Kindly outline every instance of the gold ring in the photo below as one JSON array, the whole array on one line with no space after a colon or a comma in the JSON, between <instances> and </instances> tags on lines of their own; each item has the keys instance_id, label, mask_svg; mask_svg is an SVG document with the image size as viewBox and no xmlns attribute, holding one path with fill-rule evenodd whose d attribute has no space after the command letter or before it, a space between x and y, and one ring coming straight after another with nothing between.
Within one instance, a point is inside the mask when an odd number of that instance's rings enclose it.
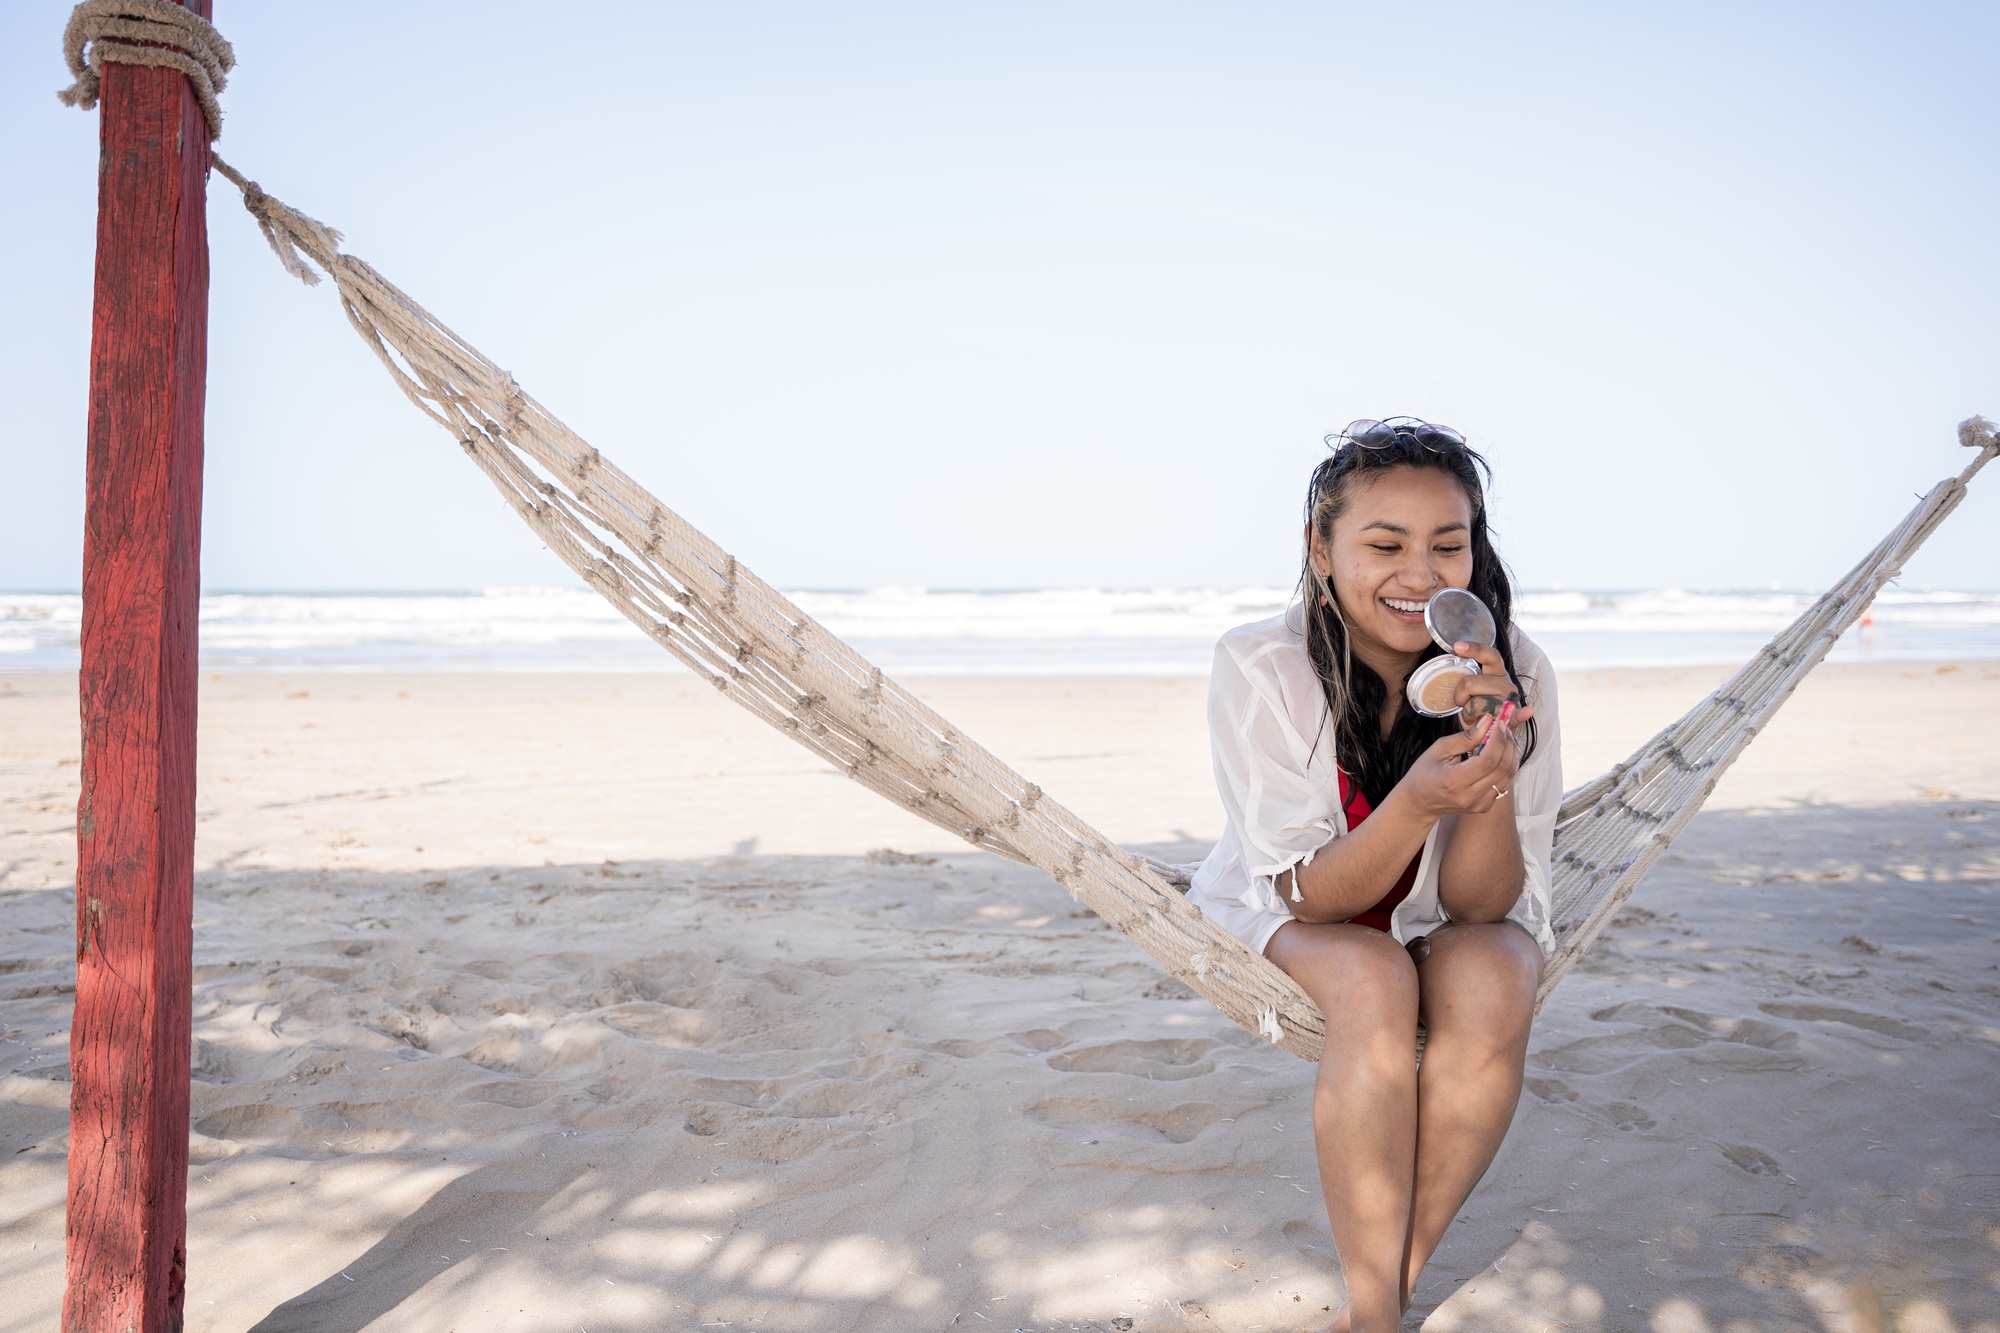
<instances>
[{"instance_id":1,"label":"gold ring","mask_svg":"<svg viewBox=\"0 0 2000 1333\"><path fill-rule=\"evenodd\" d=\"M1496 800L1504 798L1510 794L1511 789L1505 790L1500 789L1497 785L1490 785L1495 795Z\"/></svg>"}]
</instances>

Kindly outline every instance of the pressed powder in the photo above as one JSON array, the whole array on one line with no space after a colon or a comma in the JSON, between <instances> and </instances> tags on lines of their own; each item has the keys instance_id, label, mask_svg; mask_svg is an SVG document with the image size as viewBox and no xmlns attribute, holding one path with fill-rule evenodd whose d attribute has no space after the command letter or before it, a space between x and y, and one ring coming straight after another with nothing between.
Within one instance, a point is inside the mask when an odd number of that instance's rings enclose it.
<instances>
[{"instance_id":1,"label":"pressed powder","mask_svg":"<svg viewBox=\"0 0 2000 1333\"><path fill-rule=\"evenodd\" d=\"M1453 715L1459 711L1455 695L1459 676L1481 674L1478 662L1449 655L1428 659L1412 674L1405 695L1416 710L1426 716L1441 717Z\"/></svg>"},{"instance_id":2,"label":"pressed powder","mask_svg":"<svg viewBox=\"0 0 2000 1333\"><path fill-rule=\"evenodd\" d=\"M1448 655L1427 660L1411 676L1406 687L1406 699L1417 712L1429 717L1445 717L1459 712L1454 696L1458 676L1481 674L1477 661L1452 655L1454 646L1461 641L1489 648L1497 639L1497 625L1491 612L1479 598L1466 589L1446 587L1432 596L1425 607L1425 624L1433 639Z\"/></svg>"}]
</instances>

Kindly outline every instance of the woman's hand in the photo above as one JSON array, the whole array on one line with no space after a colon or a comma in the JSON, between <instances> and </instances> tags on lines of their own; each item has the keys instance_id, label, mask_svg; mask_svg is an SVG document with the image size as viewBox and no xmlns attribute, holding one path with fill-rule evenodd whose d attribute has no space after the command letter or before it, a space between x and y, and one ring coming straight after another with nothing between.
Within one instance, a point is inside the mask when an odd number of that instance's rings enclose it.
<instances>
[{"instance_id":1,"label":"woman's hand","mask_svg":"<svg viewBox=\"0 0 2000 1333\"><path fill-rule=\"evenodd\" d=\"M1478 815L1490 812L1510 791L1521 760L1513 729L1532 715L1533 709L1519 709L1505 725L1481 712L1477 727L1435 741L1416 761L1398 785L1423 817L1432 821L1447 815ZM1509 695L1487 691L1480 698L1495 698L1495 710ZM1472 753L1484 740L1479 754Z\"/></svg>"},{"instance_id":2,"label":"woman's hand","mask_svg":"<svg viewBox=\"0 0 2000 1333\"><path fill-rule=\"evenodd\" d=\"M1524 871L1510 796L1521 761L1514 728L1533 716L1533 709L1518 708L1503 725L1496 716L1501 706L1520 697L1497 652L1461 643L1457 652L1482 663L1482 676L1461 678L1458 686L1466 727L1429 745L1370 817L1346 836L1334 839L1308 864L1296 870L1294 884L1305 899L1293 906L1294 917L1303 922L1345 921L1380 899L1443 817L1462 818L1445 847L1438 878L1440 898L1452 920L1473 922L1501 920L1519 897Z\"/></svg>"},{"instance_id":3,"label":"woman's hand","mask_svg":"<svg viewBox=\"0 0 2000 1333\"><path fill-rule=\"evenodd\" d=\"M1455 695L1463 725L1470 731L1481 727L1486 717L1497 715L1502 705L1510 701L1518 703L1522 697L1519 688L1508 673L1504 660L1496 648L1461 641L1453 646L1454 655L1478 662L1481 674L1460 676L1456 682ZM1518 710L1513 720L1517 724L1532 713L1531 709Z\"/></svg>"}]
</instances>

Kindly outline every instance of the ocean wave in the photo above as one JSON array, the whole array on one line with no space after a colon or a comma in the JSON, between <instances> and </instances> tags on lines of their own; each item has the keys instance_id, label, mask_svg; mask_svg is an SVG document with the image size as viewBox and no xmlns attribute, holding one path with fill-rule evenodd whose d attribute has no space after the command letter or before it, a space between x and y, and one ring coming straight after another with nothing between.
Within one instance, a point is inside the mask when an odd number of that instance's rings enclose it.
<instances>
[{"instance_id":1,"label":"ocean wave","mask_svg":"<svg viewBox=\"0 0 2000 1333\"><path fill-rule=\"evenodd\" d=\"M203 596L199 615L203 664L236 669L423 670L674 670L674 661L588 588L494 588L450 593L216 593ZM1232 626L1278 613L1292 600L1289 588L959 590L904 587L790 593L805 612L891 669L909 672L1071 672L1204 673L1215 638ZM1716 664L1740 660L1812 604L1816 595L1781 591L1664 591L1529 590L1517 596L1516 617L1562 667ZM2000 593L1888 589L1877 599L1863 628L1845 637L1835 656L2000 658ZM0 657L10 669L75 669L82 624L82 600L75 594L0 593Z\"/></svg>"},{"instance_id":2,"label":"ocean wave","mask_svg":"<svg viewBox=\"0 0 2000 1333\"><path fill-rule=\"evenodd\" d=\"M1525 592L1517 597L1515 617L1530 634L1553 630L1588 629L1606 633L1701 632L1732 630L1777 631L1794 620L1818 600L1816 595L1781 592L1693 592L1670 590L1609 593L1575 592ZM1882 626L2000 626L2000 593L1912 592L1890 589L1878 596L1868 618Z\"/></svg>"}]
</instances>

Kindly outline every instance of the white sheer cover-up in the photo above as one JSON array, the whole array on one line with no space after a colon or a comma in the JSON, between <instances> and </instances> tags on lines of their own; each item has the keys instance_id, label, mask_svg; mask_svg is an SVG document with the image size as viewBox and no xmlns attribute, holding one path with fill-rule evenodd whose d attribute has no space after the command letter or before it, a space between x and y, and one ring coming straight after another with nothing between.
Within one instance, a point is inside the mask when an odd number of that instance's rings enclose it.
<instances>
[{"instance_id":1,"label":"white sheer cover-up","mask_svg":"<svg viewBox=\"0 0 2000 1333\"><path fill-rule=\"evenodd\" d=\"M1338 761L1328 708L1300 630L1299 608L1289 613L1229 630L1216 647L1207 697L1214 773L1227 820L1223 837L1193 876L1188 900L1260 954L1273 934L1292 917L1293 871L1348 828L1339 798ZM1522 893L1508 916L1537 940L1546 956L1554 953L1550 900L1552 848L1557 812L1563 798L1556 676L1544 652L1516 628L1510 636L1519 683L1536 712L1537 745L1511 788L1525 870ZM1439 928L1449 920L1438 895L1438 864L1458 821L1447 815L1427 835L1414 887L1391 915L1391 935L1403 944Z\"/></svg>"}]
</instances>

